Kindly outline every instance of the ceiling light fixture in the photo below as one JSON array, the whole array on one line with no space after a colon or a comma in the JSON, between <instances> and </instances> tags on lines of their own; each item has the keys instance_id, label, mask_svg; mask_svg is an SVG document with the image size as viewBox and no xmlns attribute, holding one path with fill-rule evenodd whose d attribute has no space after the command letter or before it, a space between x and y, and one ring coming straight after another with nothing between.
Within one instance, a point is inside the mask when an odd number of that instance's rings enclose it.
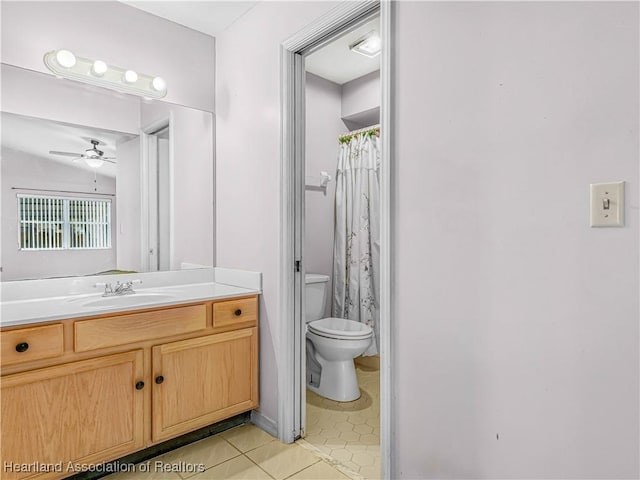
<instances>
[{"instance_id":1,"label":"ceiling light fixture","mask_svg":"<svg viewBox=\"0 0 640 480\"><path fill-rule=\"evenodd\" d=\"M71 51L62 49L49 52L44 55L44 62L48 69L58 77L65 78L112 89L124 93L138 95L146 98L157 99L165 97L167 93L167 85L165 80L160 77L138 73L133 70L106 64L104 61L75 56Z\"/></svg>"},{"instance_id":2,"label":"ceiling light fixture","mask_svg":"<svg viewBox=\"0 0 640 480\"><path fill-rule=\"evenodd\" d=\"M87 165L93 168L100 168L105 162L103 159L99 158L86 157L84 159Z\"/></svg>"},{"instance_id":3,"label":"ceiling light fixture","mask_svg":"<svg viewBox=\"0 0 640 480\"><path fill-rule=\"evenodd\" d=\"M382 46L381 40L379 34L375 31L371 31L349 46L350 50L370 58L373 58L380 54Z\"/></svg>"}]
</instances>

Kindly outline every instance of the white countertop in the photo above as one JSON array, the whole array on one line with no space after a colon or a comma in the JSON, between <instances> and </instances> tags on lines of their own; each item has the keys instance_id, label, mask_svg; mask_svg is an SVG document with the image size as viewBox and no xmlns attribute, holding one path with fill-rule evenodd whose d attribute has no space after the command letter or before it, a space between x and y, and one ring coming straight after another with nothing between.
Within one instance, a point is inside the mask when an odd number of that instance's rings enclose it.
<instances>
[{"instance_id":1,"label":"white countertop","mask_svg":"<svg viewBox=\"0 0 640 480\"><path fill-rule=\"evenodd\" d=\"M212 300L216 300L262 293L259 289L239 287L215 282L209 282L149 288L135 288L136 293L121 297L128 303L126 305L92 306L84 303L100 300L104 297L99 293L79 295L70 295L9 301L3 301L0 305L0 326L5 327L92 316L121 311L129 311ZM131 304L136 298L139 294L140 303ZM148 294L158 294L157 299Z\"/></svg>"}]
</instances>

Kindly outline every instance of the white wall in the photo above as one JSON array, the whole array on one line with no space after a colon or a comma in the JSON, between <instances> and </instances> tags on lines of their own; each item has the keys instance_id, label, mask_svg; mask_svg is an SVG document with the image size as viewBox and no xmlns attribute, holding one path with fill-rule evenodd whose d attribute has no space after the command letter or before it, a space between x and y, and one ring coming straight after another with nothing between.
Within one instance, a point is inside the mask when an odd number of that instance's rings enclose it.
<instances>
[{"instance_id":1,"label":"white wall","mask_svg":"<svg viewBox=\"0 0 640 480\"><path fill-rule=\"evenodd\" d=\"M118 94L112 91L68 80L57 79L53 76L4 64L0 64L1 85L1 111L32 117L48 119L61 122L139 135L140 117L140 97ZM14 41L19 43L21 39L16 37Z\"/></svg>"},{"instance_id":2,"label":"white wall","mask_svg":"<svg viewBox=\"0 0 640 480\"><path fill-rule=\"evenodd\" d=\"M279 44L297 31L335 6L335 2L259 2L256 6L235 22L217 38L216 47L216 204L216 261L218 266L248 269L263 272L263 293L260 304L260 374L261 414L270 420L277 421L277 376L276 351L278 347L279 323L278 299L280 182L280 74Z\"/></svg>"},{"instance_id":3,"label":"white wall","mask_svg":"<svg viewBox=\"0 0 640 480\"><path fill-rule=\"evenodd\" d=\"M580 2L397 2L394 23L394 202L393 211L394 311L392 316L395 423L393 478L597 478L639 478L639 256L638 211L639 90L638 3ZM627 225L623 228L589 229L589 183L620 180L627 182Z\"/></svg>"},{"instance_id":4,"label":"white wall","mask_svg":"<svg viewBox=\"0 0 640 480\"><path fill-rule=\"evenodd\" d=\"M171 117L170 134L170 145L174 162L171 172L172 179L171 184L173 204L171 230L173 234L171 264L170 269L179 269L182 262L213 266L214 262L214 134L213 115L208 112L171 104L154 102L142 106L142 127Z\"/></svg>"},{"instance_id":5,"label":"white wall","mask_svg":"<svg viewBox=\"0 0 640 480\"><path fill-rule=\"evenodd\" d=\"M342 98L341 115L348 127L353 129L365 127L379 123L380 119L380 71L378 70L350 81L342 85Z\"/></svg>"},{"instance_id":6,"label":"white wall","mask_svg":"<svg viewBox=\"0 0 640 480\"><path fill-rule=\"evenodd\" d=\"M144 271L142 261L141 220L141 196L140 192L141 178L141 152L140 137L132 139L117 145L116 182L116 202L118 214L117 223L114 223L118 242L117 257L117 266L119 270L139 272Z\"/></svg>"},{"instance_id":7,"label":"white wall","mask_svg":"<svg viewBox=\"0 0 640 480\"><path fill-rule=\"evenodd\" d=\"M305 197L306 202L305 249L305 267L307 272L329 275L331 279L327 291L325 315L331 315L333 268L333 257L335 214L335 183L338 150L339 152L338 136L346 130L340 118L342 91L341 86L311 73L306 73L306 175L316 178L320 178L320 171L327 171L333 179L328 185L325 193L319 190L307 189Z\"/></svg>"},{"instance_id":8,"label":"white wall","mask_svg":"<svg viewBox=\"0 0 640 480\"><path fill-rule=\"evenodd\" d=\"M2 217L1 227L2 249L2 281L92 274L116 268L116 232L112 230L112 249L86 250L30 251L19 249L18 205L16 197L17 193L48 195L70 196L64 193L36 192L24 189L59 190L92 193L94 186L94 176L92 172L84 169L68 166L22 152L3 147L1 167ZM115 190L115 178L97 174L95 185L99 193L112 194L111 198L103 195L98 198L112 200L111 212L113 225L116 225Z\"/></svg>"},{"instance_id":9,"label":"white wall","mask_svg":"<svg viewBox=\"0 0 640 480\"><path fill-rule=\"evenodd\" d=\"M167 81L168 93L164 100L208 111L214 111L214 60L215 42L214 38L116 1L78 1L74 2L54 1L30 2L1 2L1 52L2 62L32 70L49 73L43 62L43 57L46 52L62 48L68 49L80 56L102 60L113 65L133 69L139 72L163 77Z\"/></svg>"}]
</instances>

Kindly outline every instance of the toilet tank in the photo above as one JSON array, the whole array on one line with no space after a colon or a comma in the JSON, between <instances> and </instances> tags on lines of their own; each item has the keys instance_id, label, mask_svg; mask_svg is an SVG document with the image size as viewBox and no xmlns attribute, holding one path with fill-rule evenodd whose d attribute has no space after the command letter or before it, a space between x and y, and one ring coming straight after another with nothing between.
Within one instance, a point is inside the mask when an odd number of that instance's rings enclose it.
<instances>
[{"instance_id":1,"label":"toilet tank","mask_svg":"<svg viewBox=\"0 0 640 480\"><path fill-rule=\"evenodd\" d=\"M323 318L325 309L325 302L329 280L329 276L320 274L307 273L305 276L305 319L306 323Z\"/></svg>"}]
</instances>

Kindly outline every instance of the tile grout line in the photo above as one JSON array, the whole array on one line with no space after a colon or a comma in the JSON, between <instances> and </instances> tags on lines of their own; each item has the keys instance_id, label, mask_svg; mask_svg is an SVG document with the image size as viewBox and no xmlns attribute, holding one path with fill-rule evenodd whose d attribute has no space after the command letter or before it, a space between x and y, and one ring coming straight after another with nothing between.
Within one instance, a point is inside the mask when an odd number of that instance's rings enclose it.
<instances>
[{"instance_id":1,"label":"tile grout line","mask_svg":"<svg viewBox=\"0 0 640 480\"><path fill-rule=\"evenodd\" d=\"M249 461L255 465L272 479L276 480L274 476L273 476L263 468L257 463L250 458L250 457L245 454L242 455L249 460Z\"/></svg>"},{"instance_id":2,"label":"tile grout line","mask_svg":"<svg viewBox=\"0 0 640 480\"><path fill-rule=\"evenodd\" d=\"M307 449L312 452L330 465L334 467L347 476L353 480L366 480L366 478L350 469L334 458L327 454L323 452L314 445L308 442L303 439L298 439L295 443L300 445L302 447Z\"/></svg>"},{"instance_id":3,"label":"tile grout line","mask_svg":"<svg viewBox=\"0 0 640 480\"><path fill-rule=\"evenodd\" d=\"M247 450L244 452L237 447L230 441L223 437L222 438L230 444L243 455L249 452L251 452L277 440L277 439L273 437L268 441L263 444L257 446Z\"/></svg>"},{"instance_id":4,"label":"tile grout line","mask_svg":"<svg viewBox=\"0 0 640 480\"><path fill-rule=\"evenodd\" d=\"M191 474L188 476L183 476L178 472L171 472L176 473L181 480L187 480L192 477L211 469L233 459L237 458L239 456L243 453L236 447L220 435L212 435L212 436L205 438L179 448L188 448L198 443L203 440L214 438L216 437L221 439L228 444L235 450L239 453L225 460L205 468L202 472L198 472ZM166 455L169 453L175 452L177 450L174 450L154 458L158 458Z\"/></svg>"},{"instance_id":5,"label":"tile grout line","mask_svg":"<svg viewBox=\"0 0 640 480\"><path fill-rule=\"evenodd\" d=\"M305 470L310 467L319 463L323 461L322 459L318 458L314 462L297 471L286 477L285 478L284 480L291 478L292 476L297 474Z\"/></svg>"}]
</instances>

